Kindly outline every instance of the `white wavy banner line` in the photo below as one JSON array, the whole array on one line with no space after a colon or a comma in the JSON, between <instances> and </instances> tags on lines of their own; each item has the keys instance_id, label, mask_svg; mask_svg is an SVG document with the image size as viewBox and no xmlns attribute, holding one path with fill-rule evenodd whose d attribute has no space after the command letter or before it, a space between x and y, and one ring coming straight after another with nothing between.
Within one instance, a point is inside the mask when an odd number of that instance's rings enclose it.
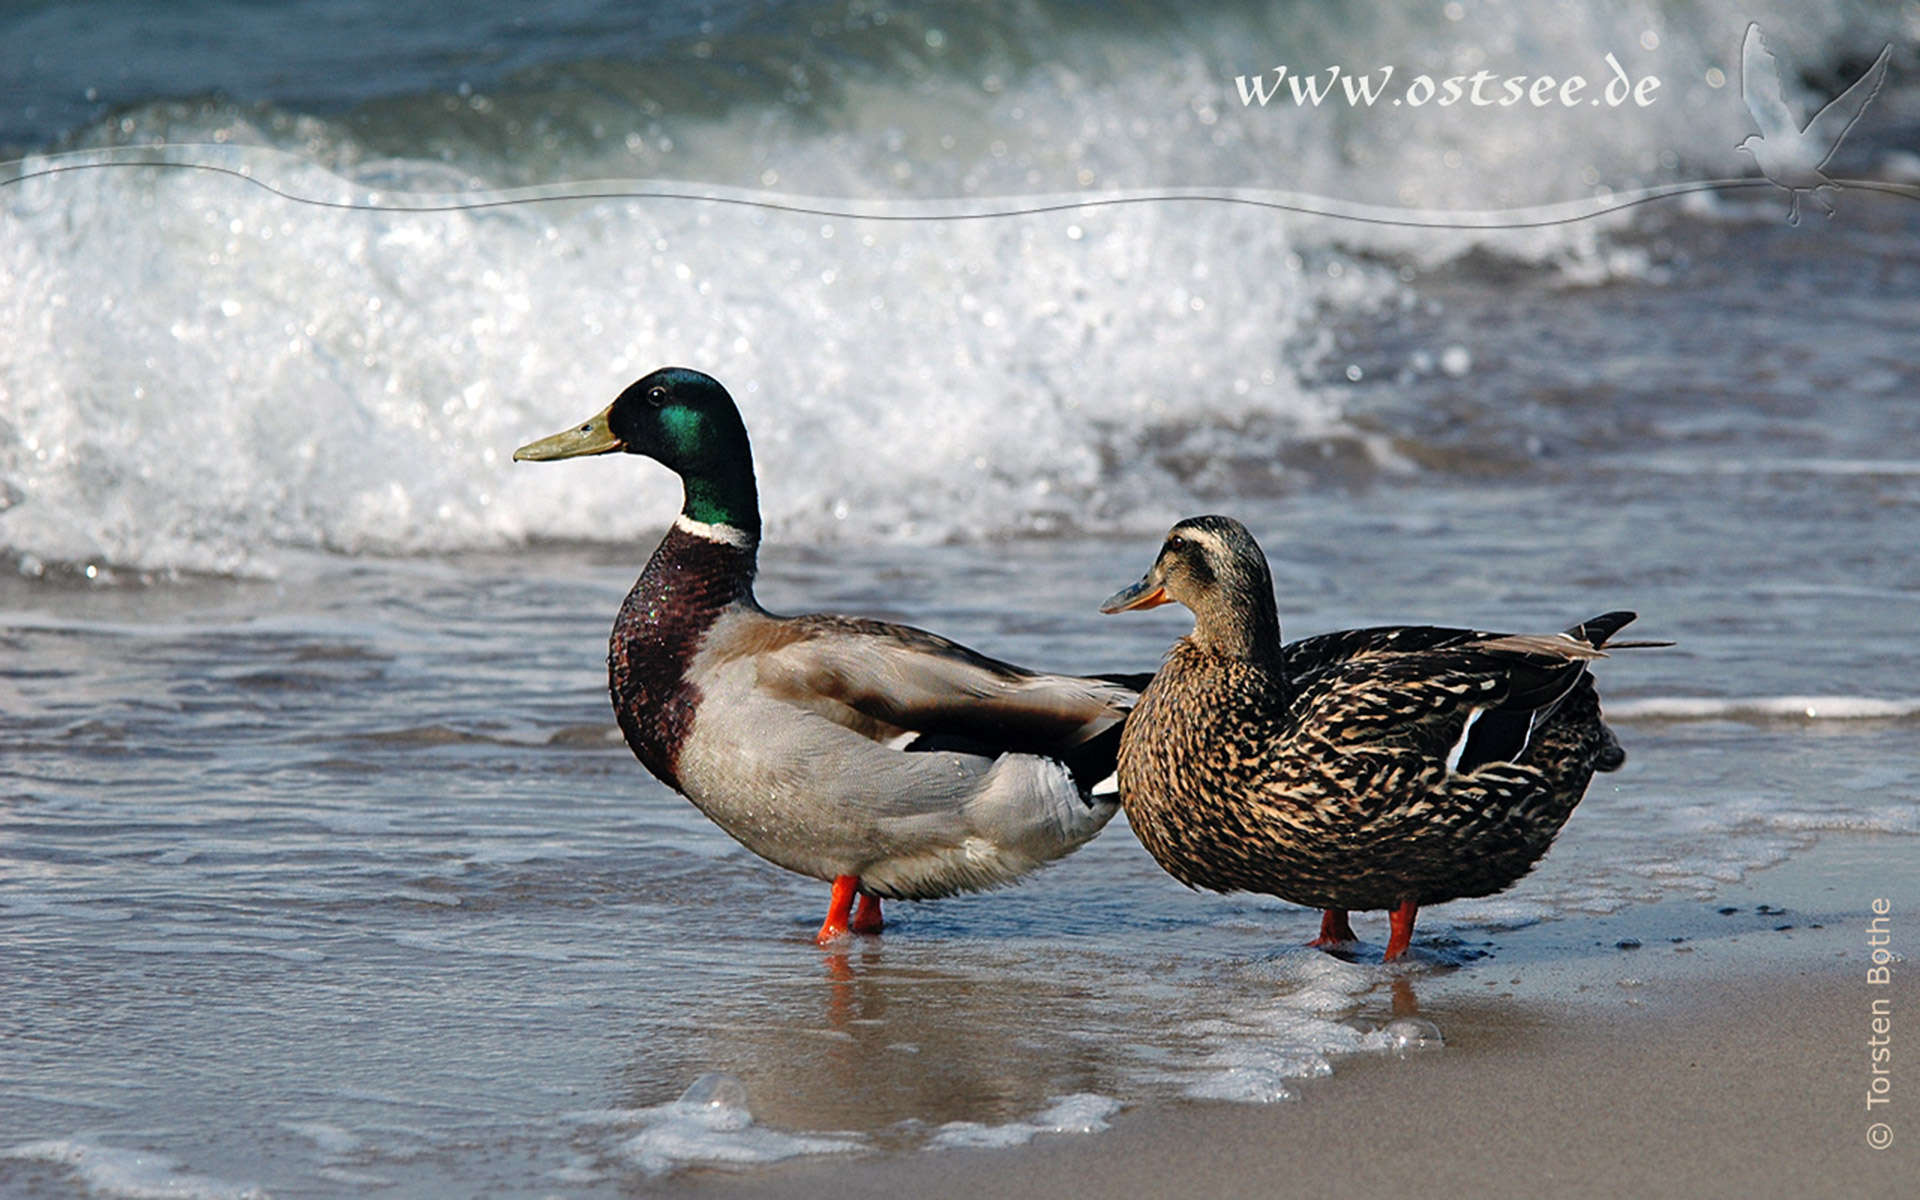
<instances>
[{"instance_id":1,"label":"white wavy banner line","mask_svg":"<svg viewBox=\"0 0 1920 1200\"><path fill-rule=\"evenodd\" d=\"M1697 193L1777 187L1761 176L1677 182L1537 206L1489 210L1420 210L1365 204L1272 189L1188 187L1117 189L1093 193L1055 193L1016 198L864 199L793 195L668 180L594 180L455 192L419 192L373 187L347 179L312 161L266 147L210 144L172 144L148 147L120 147L31 157L0 165L0 189L85 172L119 169L195 170L234 177L291 201L331 209L396 213L468 211L546 203L612 200L678 200L747 207L812 216L879 221L953 221L995 219L1127 205L1191 202L1231 204L1371 225L1456 230L1536 228L1578 222L1654 202ZM1865 180L1835 180L1836 185L1920 200L1920 186Z\"/></svg>"}]
</instances>

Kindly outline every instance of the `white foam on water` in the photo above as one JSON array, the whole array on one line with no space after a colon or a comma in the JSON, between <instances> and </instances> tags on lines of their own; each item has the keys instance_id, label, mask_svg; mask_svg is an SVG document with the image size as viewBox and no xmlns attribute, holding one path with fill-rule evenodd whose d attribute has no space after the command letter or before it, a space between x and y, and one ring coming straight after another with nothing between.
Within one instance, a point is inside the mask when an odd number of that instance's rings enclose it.
<instances>
[{"instance_id":1,"label":"white foam on water","mask_svg":"<svg viewBox=\"0 0 1920 1200\"><path fill-rule=\"evenodd\" d=\"M165 1155L98 1145L81 1139L57 1139L21 1145L0 1152L0 1157L64 1166L73 1179L94 1195L117 1200L267 1200L268 1192L256 1186L230 1183L182 1171L178 1161Z\"/></svg>"},{"instance_id":2,"label":"white foam on water","mask_svg":"<svg viewBox=\"0 0 1920 1200\"><path fill-rule=\"evenodd\" d=\"M344 1155L358 1150L365 1144L360 1136L340 1126L324 1122L284 1122L281 1127L308 1139L321 1151L329 1155Z\"/></svg>"},{"instance_id":3,"label":"white foam on water","mask_svg":"<svg viewBox=\"0 0 1920 1200\"><path fill-rule=\"evenodd\" d=\"M1115 1098L1095 1093L1078 1093L1050 1098L1049 1107L1028 1120L995 1125L967 1121L949 1122L939 1127L927 1142L929 1149L960 1149L1003 1148L1024 1145L1044 1134L1085 1134L1103 1132L1110 1128L1109 1119L1123 1108L1122 1102Z\"/></svg>"},{"instance_id":4,"label":"white foam on water","mask_svg":"<svg viewBox=\"0 0 1920 1200\"><path fill-rule=\"evenodd\" d=\"M1920 837L1920 796L1903 768L1868 774L1867 780L1889 773L1909 794L1892 796L1854 780L1830 781L1829 786L1771 794L1676 794L1643 790L1586 799L1552 852L1509 894L1457 901L1423 910L1423 929L1450 923L1487 928L1510 928L1571 915L1607 915L1634 904L1678 897L1706 900L1755 871L1781 863L1828 833Z\"/></svg>"},{"instance_id":5,"label":"white foam on water","mask_svg":"<svg viewBox=\"0 0 1920 1200\"><path fill-rule=\"evenodd\" d=\"M866 1153L868 1146L854 1135L808 1136L790 1134L758 1125L748 1107L746 1089L739 1081L720 1073L710 1073L697 1079L680 1099L666 1104L636 1109L614 1109L569 1113L562 1119L571 1124L617 1131L639 1128L639 1132L619 1138L606 1149L608 1156L651 1177L691 1166L753 1166L804 1156ZM585 1182L604 1173L589 1161L578 1161L564 1169L572 1181Z\"/></svg>"},{"instance_id":6,"label":"white foam on water","mask_svg":"<svg viewBox=\"0 0 1920 1200\"><path fill-rule=\"evenodd\" d=\"M1871 808L1837 807L1822 799L1736 798L1716 801L1670 804L1670 822L1682 836L1707 838L1774 833L1801 835L1822 832L1863 832L1920 835L1920 799L1875 803Z\"/></svg>"},{"instance_id":7,"label":"white foam on water","mask_svg":"<svg viewBox=\"0 0 1920 1200\"><path fill-rule=\"evenodd\" d=\"M408 552L499 544L531 536L635 540L664 524L678 505L677 484L651 463L509 465L513 447L601 408L627 381L668 362L707 367L735 392L754 431L769 523L785 535L830 538L844 528L909 539L1099 523L1147 510L1156 526L1177 510L1181 490L1148 460L1120 490L1107 459L1139 460L1141 438L1159 427L1218 428L1262 411L1289 433L1337 428L1336 406L1301 387L1281 351L1313 305L1283 239L1143 208L1077 218L1078 238L1058 219L904 226L797 220L696 204L597 203L575 213L501 212L391 216L311 210L221 177L157 173L33 181L2 197L8 234L0 268L12 330L0 382L13 401L0 432L0 537L31 572L59 562L218 572L270 570L273 548ZM1202 279L1164 271L1166 257L1215 266Z\"/></svg>"},{"instance_id":8,"label":"white foam on water","mask_svg":"<svg viewBox=\"0 0 1920 1200\"><path fill-rule=\"evenodd\" d=\"M1299 948L1244 964L1234 971L1239 983L1256 985L1262 994L1254 997L1236 988L1239 1002L1230 1009L1184 1022L1183 1033L1195 1039L1195 1045L1171 1080L1192 1098L1263 1104L1295 1099L1297 1080L1331 1074L1335 1055L1385 1047L1371 1044L1345 1021L1365 995L1391 978L1390 970L1381 966L1347 962L1311 949Z\"/></svg>"}]
</instances>

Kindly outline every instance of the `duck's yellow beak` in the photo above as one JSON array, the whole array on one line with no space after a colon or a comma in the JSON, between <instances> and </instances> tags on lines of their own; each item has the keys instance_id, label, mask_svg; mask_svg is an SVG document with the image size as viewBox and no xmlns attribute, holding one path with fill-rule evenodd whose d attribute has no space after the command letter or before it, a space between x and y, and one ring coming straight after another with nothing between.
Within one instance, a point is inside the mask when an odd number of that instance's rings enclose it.
<instances>
[{"instance_id":1,"label":"duck's yellow beak","mask_svg":"<svg viewBox=\"0 0 1920 1200\"><path fill-rule=\"evenodd\" d=\"M1117 592L1101 604L1100 611L1107 614L1154 607L1171 602L1156 569L1138 582Z\"/></svg>"},{"instance_id":2,"label":"duck's yellow beak","mask_svg":"<svg viewBox=\"0 0 1920 1200\"><path fill-rule=\"evenodd\" d=\"M625 444L609 427L610 406L581 425L522 446L512 456L514 461L549 461L625 450Z\"/></svg>"}]
</instances>

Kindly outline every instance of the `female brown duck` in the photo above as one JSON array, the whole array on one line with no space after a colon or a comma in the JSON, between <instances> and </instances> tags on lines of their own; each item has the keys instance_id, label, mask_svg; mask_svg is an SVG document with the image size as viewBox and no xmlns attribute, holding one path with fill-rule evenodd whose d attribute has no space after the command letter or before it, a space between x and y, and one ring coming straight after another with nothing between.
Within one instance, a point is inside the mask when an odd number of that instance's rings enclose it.
<instances>
[{"instance_id":1,"label":"female brown duck","mask_svg":"<svg viewBox=\"0 0 1920 1200\"><path fill-rule=\"evenodd\" d=\"M1557 635L1511 635L1431 627L1384 627L1323 635L1283 646L1267 560L1246 528L1230 518L1203 515L1175 525L1147 576L1101 606L1111 613L1177 601L1193 611L1194 631L1178 641L1125 724L1117 764L1122 803L1140 840L1167 871L1191 887L1262 892L1323 910L1319 946L1355 941L1347 910L1391 909L1388 961L1408 950L1419 906L1498 892L1525 875L1545 853L1597 771L1617 769L1625 756L1602 718L1587 664L1635 613L1611 612Z\"/></svg>"}]
</instances>

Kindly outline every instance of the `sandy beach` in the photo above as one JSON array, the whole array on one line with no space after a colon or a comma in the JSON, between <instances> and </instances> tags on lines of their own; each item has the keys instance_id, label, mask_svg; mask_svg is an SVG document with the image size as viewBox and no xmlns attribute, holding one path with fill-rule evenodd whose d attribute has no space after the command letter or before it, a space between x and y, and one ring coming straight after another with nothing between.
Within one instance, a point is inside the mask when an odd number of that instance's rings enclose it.
<instances>
[{"instance_id":1,"label":"sandy beach","mask_svg":"<svg viewBox=\"0 0 1920 1200\"><path fill-rule=\"evenodd\" d=\"M1413 975L1393 1006L1435 1022L1447 1038L1444 1050L1339 1058L1333 1075L1303 1082L1299 1100L1263 1106L1197 1102L1120 1114L1105 1134L1042 1137L1019 1149L933 1152L904 1157L804 1161L751 1173L687 1172L664 1185L668 1194L711 1196L1267 1197L1281 1195L1484 1197L1687 1196L1909 1196L1920 1165L1920 1129L1904 1091L1903 1031L1919 992L1903 959L1892 963L1888 986L1871 985L1870 905L1887 901L1892 951L1908 943L1908 914L1920 912L1920 885L1903 839L1838 836L1776 868L1755 873L1709 902L1675 901L1495 934L1490 956L1457 971ZM1890 1101L1869 1113L1874 1000L1890 1011ZM1892 1135L1885 1149L1868 1144L1876 1124Z\"/></svg>"}]
</instances>

